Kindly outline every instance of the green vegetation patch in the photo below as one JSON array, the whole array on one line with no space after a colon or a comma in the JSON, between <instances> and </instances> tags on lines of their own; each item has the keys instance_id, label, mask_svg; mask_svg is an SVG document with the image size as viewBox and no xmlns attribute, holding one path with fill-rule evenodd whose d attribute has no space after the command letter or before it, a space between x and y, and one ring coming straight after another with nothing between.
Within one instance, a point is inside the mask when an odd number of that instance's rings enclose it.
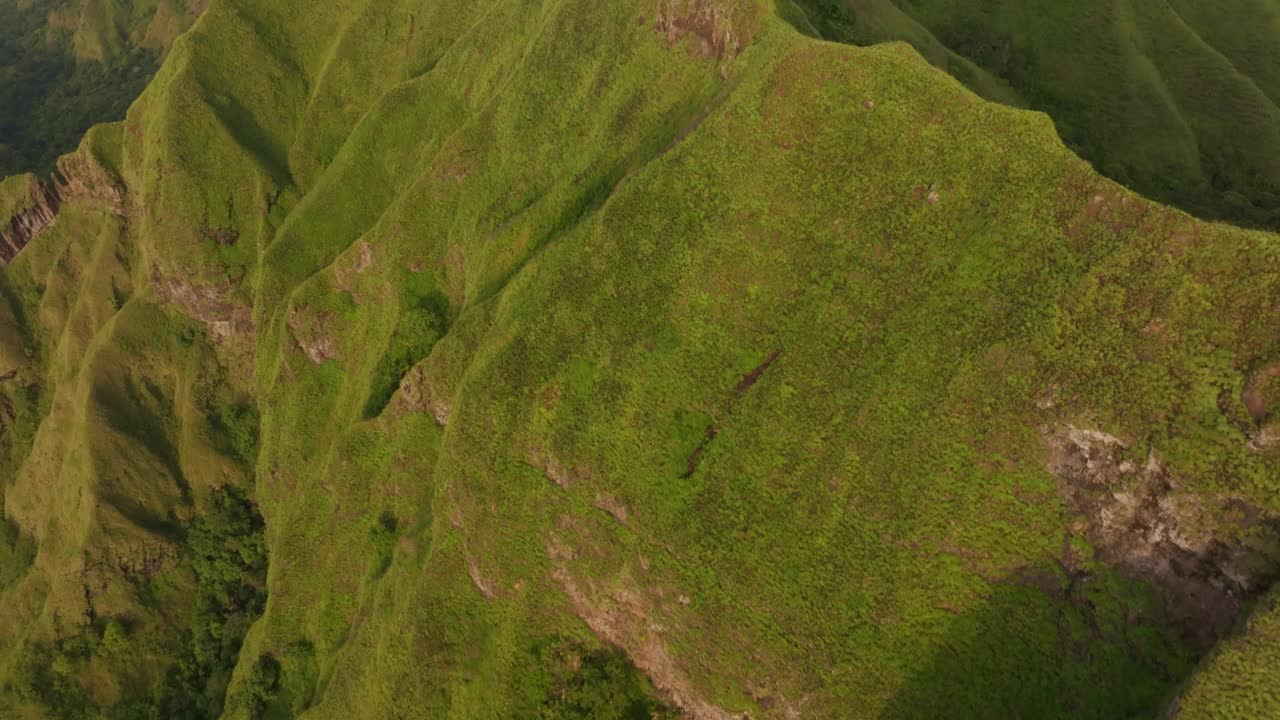
<instances>
[{"instance_id":1,"label":"green vegetation patch","mask_svg":"<svg viewBox=\"0 0 1280 720\"><path fill-rule=\"evenodd\" d=\"M155 646L153 638L138 634L138 619L129 617L88 617L88 626L73 631L49 645L34 643L26 648L7 684L12 697L55 718L181 718L201 720L220 718L231 673L237 662L241 643L251 623L261 613L265 602L266 550L262 519L253 504L238 490L225 488L214 491L207 511L189 525L184 549L184 571L194 574L193 595L186 596L154 587L144 594L165 605L189 608L189 625L181 652L165 673L153 674L147 669L164 646ZM153 586L165 582L161 576L152 579Z\"/></svg>"},{"instance_id":2,"label":"green vegetation patch","mask_svg":"<svg viewBox=\"0 0 1280 720\"><path fill-rule=\"evenodd\" d=\"M178 661L163 684L156 689L156 707L162 716L192 718L215 718L220 717L231 673L237 663L241 644L249 626L263 610L266 599L265 581L267 558L263 521L255 506L238 490L229 487L214 491L208 510L189 527L186 543L197 582L191 617L191 637L189 649Z\"/></svg>"},{"instance_id":3,"label":"green vegetation patch","mask_svg":"<svg viewBox=\"0 0 1280 720\"><path fill-rule=\"evenodd\" d=\"M14 584L30 567L34 559L36 548L34 541L20 530L12 521L0 516L0 589L7 588Z\"/></svg>"},{"instance_id":4,"label":"green vegetation patch","mask_svg":"<svg viewBox=\"0 0 1280 720\"><path fill-rule=\"evenodd\" d=\"M1273 592L1257 604L1248 623L1239 628L1237 635L1226 642L1212 655L1201 670L1193 677L1186 690L1173 706L1181 720L1239 720L1280 716L1280 602Z\"/></svg>"},{"instance_id":5,"label":"green vegetation patch","mask_svg":"<svg viewBox=\"0 0 1280 720\"><path fill-rule=\"evenodd\" d=\"M624 654L615 649L589 650L578 643L563 638L544 642L539 648L538 660L543 670L541 693L543 697L535 717L539 720L675 720L681 716L679 712L655 699L653 690L647 679L632 666Z\"/></svg>"}]
</instances>

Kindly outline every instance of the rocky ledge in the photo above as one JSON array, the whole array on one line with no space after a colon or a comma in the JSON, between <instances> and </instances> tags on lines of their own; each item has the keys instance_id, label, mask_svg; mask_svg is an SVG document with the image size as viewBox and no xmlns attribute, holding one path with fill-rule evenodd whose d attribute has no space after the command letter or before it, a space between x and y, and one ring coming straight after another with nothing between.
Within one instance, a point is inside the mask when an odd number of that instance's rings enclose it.
<instances>
[{"instance_id":1,"label":"rocky ledge","mask_svg":"<svg viewBox=\"0 0 1280 720\"><path fill-rule=\"evenodd\" d=\"M107 203L116 214L122 215L124 210L124 194L118 181L105 169L97 163L78 154L71 154L60 159L56 170L48 180L36 182L30 190L30 201L5 222L0 221L0 268L7 266L29 242L57 220L59 210L64 203L74 198L90 197Z\"/></svg>"},{"instance_id":2,"label":"rocky ledge","mask_svg":"<svg viewBox=\"0 0 1280 720\"><path fill-rule=\"evenodd\" d=\"M7 223L0 227L0 267L4 267L27 245L30 240L56 221L58 210L63 200L57 184L48 182L38 182L31 189L30 203L11 217Z\"/></svg>"}]
</instances>

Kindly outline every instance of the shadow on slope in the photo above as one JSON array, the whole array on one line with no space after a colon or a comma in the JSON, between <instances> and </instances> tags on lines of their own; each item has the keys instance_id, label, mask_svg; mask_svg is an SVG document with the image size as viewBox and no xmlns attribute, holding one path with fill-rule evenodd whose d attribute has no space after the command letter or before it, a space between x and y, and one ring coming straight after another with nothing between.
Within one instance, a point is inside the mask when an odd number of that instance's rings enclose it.
<instances>
[{"instance_id":1,"label":"shadow on slope","mask_svg":"<svg viewBox=\"0 0 1280 720\"><path fill-rule=\"evenodd\" d=\"M1194 659L1174 623L1169 623L1154 589L1144 583L1130 582L1105 569L1091 575L1078 571L1068 575L1057 565L1021 569L992 584L991 595L974 611L957 615L933 645L933 656L921 663L881 715L881 720L944 717L954 720L993 719L1011 720L1156 718L1194 667Z\"/></svg>"},{"instance_id":2,"label":"shadow on slope","mask_svg":"<svg viewBox=\"0 0 1280 720\"><path fill-rule=\"evenodd\" d=\"M19 527L0 513L0 591L8 588L24 575L33 562L35 554L35 545L33 540L22 532Z\"/></svg>"},{"instance_id":3,"label":"shadow on slope","mask_svg":"<svg viewBox=\"0 0 1280 720\"><path fill-rule=\"evenodd\" d=\"M125 375L121 386L102 381L95 387L92 398L94 409L101 414L108 428L120 437L112 443L101 437L102 469L109 481L102 486L103 499L113 505L134 524L148 531L172 539L180 537L177 519L172 511L165 511L166 501L179 500L183 507L191 505L191 487L182 470L177 448L172 439L178 420L174 417L167 393L148 378ZM121 458L131 459L134 464L110 467L105 462ZM160 485L160 477L168 481Z\"/></svg>"}]
</instances>

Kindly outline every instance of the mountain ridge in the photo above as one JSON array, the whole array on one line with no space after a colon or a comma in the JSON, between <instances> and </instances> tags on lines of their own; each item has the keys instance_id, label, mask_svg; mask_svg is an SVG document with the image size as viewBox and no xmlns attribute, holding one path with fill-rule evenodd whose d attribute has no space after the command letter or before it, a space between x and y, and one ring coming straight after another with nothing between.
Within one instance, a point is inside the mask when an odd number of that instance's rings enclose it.
<instances>
[{"instance_id":1,"label":"mountain ridge","mask_svg":"<svg viewBox=\"0 0 1280 720\"><path fill-rule=\"evenodd\" d=\"M1269 3L1241 0L1207 12L1201 3L1172 0L1152 4L1110 0L1075 6L1053 6L1000 1L967 5L938 0L795 0L815 17L828 18L822 32L830 39L865 44L893 39L910 41L932 64L949 71L985 98L1049 112L1067 143L1106 175L1145 194L1206 218L1274 229L1280 175L1275 168L1277 109L1276 58L1270 49L1280 24L1276 8Z\"/></svg>"},{"instance_id":2,"label":"mountain ridge","mask_svg":"<svg viewBox=\"0 0 1280 720\"><path fill-rule=\"evenodd\" d=\"M1268 563L1273 539L1231 513L1273 517L1276 465L1267 447L1272 415L1254 416L1243 398L1275 357L1276 236L1194 221L1101 179L1061 144L1049 118L984 103L901 44L856 48L804 40L757 2L523 3L349 2L296 14L280 3L222 0L183 38L124 122L94 130L76 157L127 187L122 214L94 197L77 198L1 275L0 333L34 337L32 352L3 356L19 373L0 387L15 409L6 436L5 514L38 541L35 565L0 596L6 610L8 708L27 712L82 691L95 706L127 713L163 678L189 612L180 599L202 582L185 539L223 486L252 488L270 557L261 618L227 613L230 665L212 670L228 717L359 715L625 717L627 707L658 711L654 693L692 717L917 717L934 712L1099 716L1161 712L1202 652L1173 620L1143 558L1164 540L1121 534L1113 547L1101 512L1156 482L1183 548L1241 548ZM594 706L596 688L630 688L615 716ZM253 75L212 62L232 48ZM125 675L109 663L129 651L142 659ZM617 647L648 680L606 658Z\"/></svg>"}]
</instances>

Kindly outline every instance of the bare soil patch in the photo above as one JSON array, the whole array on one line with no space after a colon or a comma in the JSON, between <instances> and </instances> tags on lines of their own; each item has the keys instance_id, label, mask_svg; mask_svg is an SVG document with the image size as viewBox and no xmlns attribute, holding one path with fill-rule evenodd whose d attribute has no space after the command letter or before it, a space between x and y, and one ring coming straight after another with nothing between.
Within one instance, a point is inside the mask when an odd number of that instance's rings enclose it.
<instances>
[{"instance_id":1,"label":"bare soil patch","mask_svg":"<svg viewBox=\"0 0 1280 720\"><path fill-rule=\"evenodd\" d=\"M685 37L693 37L700 52L704 57L714 57L722 60L736 56L741 49L741 44L734 30L730 10L714 0L668 0L661 9L656 20L655 29L672 48Z\"/></svg>"},{"instance_id":2,"label":"bare soil patch","mask_svg":"<svg viewBox=\"0 0 1280 720\"><path fill-rule=\"evenodd\" d=\"M1245 383L1242 392L1242 401L1255 421L1260 423L1266 419L1270 410L1267 398L1267 391L1273 379L1280 376L1280 362L1265 366L1253 373Z\"/></svg>"}]
</instances>

